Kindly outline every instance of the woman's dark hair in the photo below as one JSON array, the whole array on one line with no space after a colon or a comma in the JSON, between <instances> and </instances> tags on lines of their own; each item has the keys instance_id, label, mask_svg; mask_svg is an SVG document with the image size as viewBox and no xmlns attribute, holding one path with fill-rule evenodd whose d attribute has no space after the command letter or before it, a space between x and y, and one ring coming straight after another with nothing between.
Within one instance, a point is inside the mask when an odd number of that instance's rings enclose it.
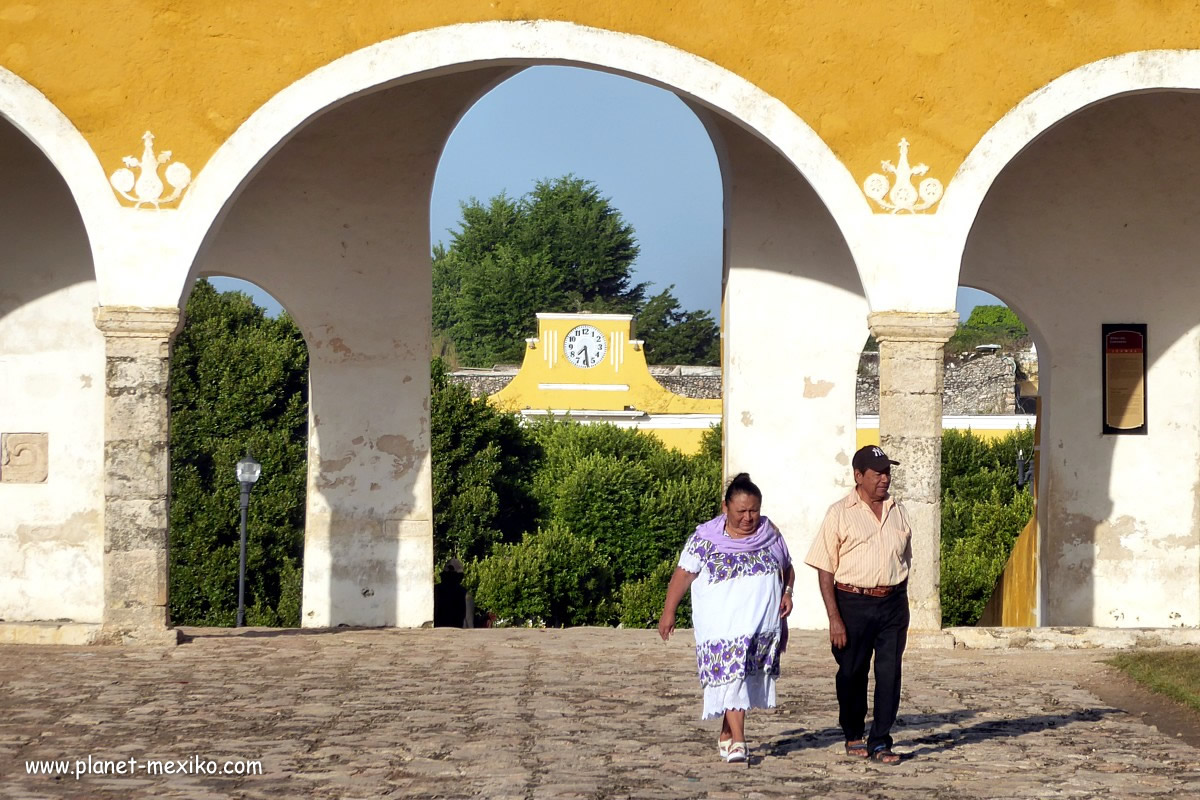
<instances>
[{"instance_id":1,"label":"woman's dark hair","mask_svg":"<svg viewBox=\"0 0 1200 800\"><path fill-rule=\"evenodd\" d=\"M727 488L724 499L727 505L735 495L744 493L756 497L760 502L762 499L762 494L760 490L751 480L749 474L744 472L738 474L732 479Z\"/></svg>"}]
</instances>

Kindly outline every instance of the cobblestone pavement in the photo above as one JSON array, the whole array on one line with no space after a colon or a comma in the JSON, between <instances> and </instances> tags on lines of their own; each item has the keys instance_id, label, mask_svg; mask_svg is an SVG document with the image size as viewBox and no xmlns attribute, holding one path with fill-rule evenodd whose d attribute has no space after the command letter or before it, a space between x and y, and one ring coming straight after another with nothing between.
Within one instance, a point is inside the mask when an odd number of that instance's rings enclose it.
<instances>
[{"instance_id":1,"label":"cobblestone pavement","mask_svg":"<svg viewBox=\"0 0 1200 800\"><path fill-rule=\"evenodd\" d=\"M1103 671L1104 651L1027 651L909 650L896 748L910 757L894 768L846 759L842 753L827 640L820 632L793 636L778 689L780 707L748 716L749 765L724 765L716 755L717 722L699 722L700 692L695 676L691 634L685 630L664 645L653 631L606 630L441 630L243 631L240 636L194 629L195 639L171 650L10 646L0 648L0 798L80 797L519 798L915 798L1200 797L1200 752L1105 704L1080 686ZM133 775L27 775L25 762L41 759L77 761L136 760ZM182 761L189 770L197 758L219 766L236 759L260 760L263 775L146 774L147 759Z\"/></svg>"}]
</instances>

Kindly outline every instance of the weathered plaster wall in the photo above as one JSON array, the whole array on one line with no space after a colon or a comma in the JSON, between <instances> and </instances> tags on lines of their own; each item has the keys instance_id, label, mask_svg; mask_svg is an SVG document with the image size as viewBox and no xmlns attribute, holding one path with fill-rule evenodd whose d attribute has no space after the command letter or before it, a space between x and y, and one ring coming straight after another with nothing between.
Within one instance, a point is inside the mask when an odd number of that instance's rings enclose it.
<instances>
[{"instance_id":1,"label":"weathered plaster wall","mask_svg":"<svg viewBox=\"0 0 1200 800\"><path fill-rule=\"evenodd\" d=\"M403 34L450 24L494 20L560 20L652 38L690 52L737 73L788 105L829 143L859 181L879 169L879 159L892 158L901 135L913 139L917 158L936 166L945 181L986 129L1015 103L1055 77L1082 64L1129 50L1196 47L1200 40L1200 21L1188 4L1032 2L1005 0L984 4L931 0L915 3L868 0L855 4L692 0L668 5L622 0L583 3L576 0L448 0L438 3L292 1L190 3L172 0L83 4L70 0L0 5L0 63L31 81L59 105L92 142L107 170L139 145L141 133L150 127L197 170L252 110L299 77L354 50Z\"/></svg>"},{"instance_id":2,"label":"weathered plaster wall","mask_svg":"<svg viewBox=\"0 0 1200 800\"><path fill-rule=\"evenodd\" d=\"M1001 176L985 203L964 257L964 280L1016 305L1037 336L1043 401L1042 464L1043 551L1042 624L1056 625L1168 626L1200 624L1200 509L1195 466L1200 458L1200 420L1195 409L1200 390L1200 285L1195 276L1195 253L1200 251L1200 231L1193 220L1200 175L1196 154L1200 127L1200 97L1180 92L1123 97L1095 106L1058 126L1024 152ZM1149 325L1148 436L1101 435L1101 323L1144 322Z\"/></svg>"},{"instance_id":3,"label":"weathered plaster wall","mask_svg":"<svg viewBox=\"0 0 1200 800\"><path fill-rule=\"evenodd\" d=\"M501 73L484 70L400 87L361 98L315 120L272 158L237 200L199 270L245 278L267 289L290 311L305 334L310 353L310 445L302 625L310 626L346 624L416 626L432 619L432 537L428 418L431 292L427 207L441 146L463 109Z\"/></svg>"},{"instance_id":4,"label":"weathered plaster wall","mask_svg":"<svg viewBox=\"0 0 1200 800\"><path fill-rule=\"evenodd\" d=\"M726 331L725 474L749 472L764 493L763 512L782 529L797 565L796 609L789 622L794 627L815 628L828 624L813 570L801 564L828 506L853 486L849 465L855 442L855 374L862 342L866 340L866 305L844 240L810 187L776 154L733 124L718 120L712 124L722 140L717 149L728 184L728 275L725 296Z\"/></svg>"},{"instance_id":5,"label":"weathered plaster wall","mask_svg":"<svg viewBox=\"0 0 1200 800\"><path fill-rule=\"evenodd\" d=\"M63 618L81 622L99 622L102 613L104 341L92 320L96 289L86 236L77 210L65 183L38 149L14 127L0 121L0 433L49 433L48 476L44 484L9 483L0 471L0 617L9 621Z\"/></svg>"}]
</instances>

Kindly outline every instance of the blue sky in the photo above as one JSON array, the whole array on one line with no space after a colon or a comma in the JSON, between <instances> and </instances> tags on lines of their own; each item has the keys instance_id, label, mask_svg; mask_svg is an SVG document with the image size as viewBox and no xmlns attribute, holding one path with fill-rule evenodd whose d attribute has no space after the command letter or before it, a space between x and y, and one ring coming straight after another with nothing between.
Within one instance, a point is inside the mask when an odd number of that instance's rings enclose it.
<instances>
[{"instance_id":1,"label":"blue sky","mask_svg":"<svg viewBox=\"0 0 1200 800\"><path fill-rule=\"evenodd\" d=\"M502 192L516 199L532 189L537 180L571 174L593 181L636 231L641 251L635 266L635 280L649 282L651 295L671 285L685 310L708 309L716 318L720 303L722 218L720 174L712 144L696 116L672 93L634 80L595 71L568 67L536 67L524 71L494 89L471 108L450 137L436 175L430 211L432 242L447 242L460 219L460 203L474 196L483 202ZM217 288L245 290L274 315L279 305L257 286L224 278L212 280ZM964 319L975 304L1000 301L976 289L959 291L958 308Z\"/></svg>"}]
</instances>

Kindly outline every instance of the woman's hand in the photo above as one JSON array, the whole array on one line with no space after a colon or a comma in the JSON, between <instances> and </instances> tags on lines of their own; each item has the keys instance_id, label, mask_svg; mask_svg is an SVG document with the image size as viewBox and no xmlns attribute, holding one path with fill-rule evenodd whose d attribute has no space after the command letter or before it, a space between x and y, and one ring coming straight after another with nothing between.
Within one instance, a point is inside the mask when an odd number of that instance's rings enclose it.
<instances>
[{"instance_id":1,"label":"woman's hand","mask_svg":"<svg viewBox=\"0 0 1200 800\"><path fill-rule=\"evenodd\" d=\"M664 610L658 622L658 631L663 641L668 641L675 628L675 613Z\"/></svg>"},{"instance_id":2,"label":"woman's hand","mask_svg":"<svg viewBox=\"0 0 1200 800\"><path fill-rule=\"evenodd\" d=\"M779 616L781 619L785 619L789 616L793 609L793 601L791 593L784 593L781 599L779 609Z\"/></svg>"}]
</instances>

